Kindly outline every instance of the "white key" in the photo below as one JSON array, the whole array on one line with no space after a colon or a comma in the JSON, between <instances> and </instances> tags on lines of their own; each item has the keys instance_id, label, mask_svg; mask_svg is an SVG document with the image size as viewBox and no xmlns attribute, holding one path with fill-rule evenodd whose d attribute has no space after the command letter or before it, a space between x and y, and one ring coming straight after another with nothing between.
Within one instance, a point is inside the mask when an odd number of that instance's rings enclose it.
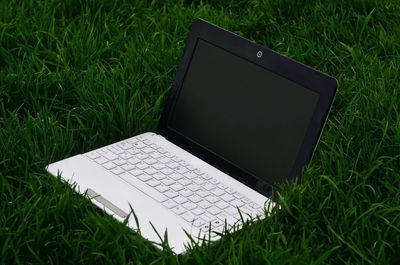
<instances>
[{"instance_id":1,"label":"white key","mask_svg":"<svg viewBox=\"0 0 400 265\"><path fill-rule=\"evenodd\" d=\"M192 181L188 179L184 179L186 178L178 180L179 183L185 186L187 186L192 183Z\"/></svg>"},{"instance_id":2,"label":"white key","mask_svg":"<svg viewBox=\"0 0 400 265\"><path fill-rule=\"evenodd\" d=\"M172 174L174 171L172 169L168 168L165 168L161 170L162 173L168 175Z\"/></svg>"},{"instance_id":3,"label":"white key","mask_svg":"<svg viewBox=\"0 0 400 265\"><path fill-rule=\"evenodd\" d=\"M118 145L120 148L126 150L132 148L132 145L130 143L126 142L120 142Z\"/></svg>"},{"instance_id":4,"label":"white key","mask_svg":"<svg viewBox=\"0 0 400 265\"><path fill-rule=\"evenodd\" d=\"M196 170L192 171L198 175L202 175L204 173L200 170L198 169L194 169Z\"/></svg>"},{"instance_id":5,"label":"white key","mask_svg":"<svg viewBox=\"0 0 400 265\"><path fill-rule=\"evenodd\" d=\"M220 201L215 204L218 208L223 209L227 208L229 205L229 204L223 201Z\"/></svg>"},{"instance_id":6,"label":"white key","mask_svg":"<svg viewBox=\"0 0 400 265\"><path fill-rule=\"evenodd\" d=\"M137 168L144 170L142 169L144 169L148 167L148 165L142 162L139 163L135 165Z\"/></svg>"},{"instance_id":7,"label":"white key","mask_svg":"<svg viewBox=\"0 0 400 265\"><path fill-rule=\"evenodd\" d=\"M190 212L186 212L181 215L183 219L184 219L188 222L192 223L196 218L196 216L195 216L191 213Z\"/></svg>"},{"instance_id":8,"label":"white key","mask_svg":"<svg viewBox=\"0 0 400 265\"><path fill-rule=\"evenodd\" d=\"M233 200L235 198L231 195L229 194L225 194L222 196L221 197L224 201L229 202Z\"/></svg>"},{"instance_id":9,"label":"white key","mask_svg":"<svg viewBox=\"0 0 400 265\"><path fill-rule=\"evenodd\" d=\"M104 167L109 170L117 166L112 162L110 161L108 162L104 164L103 163L103 167Z\"/></svg>"},{"instance_id":10,"label":"white key","mask_svg":"<svg viewBox=\"0 0 400 265\"><path fill-rule=\"evenodd\" d=\"M148 158L144 160L144 162L150 165L151 165L157 162L158 161L152 158Z\"/></svg>"},{"instance_id":11,"label":"white key","mask_svg":"<svg viewBox=\"0 0 400 265\"><path fill-rule=\"evenodd\" d=\"M104 157L109 160L113 160L118 158L118 156L113 153L109 150L105 148L101 149L99 150L101 151L99 151L103 157Z\"/></svg>"},{"instance_id":12,"label":"white key","mask_svg":"<svg viewBox=\"0 0 400 265\"><path fill-rule=\"evenodd\" d=\"M260 215L265 215L266 210L268 215L268 213L271 209L271 207L270 209L271 205L267 205L265 206L260 206L259 208L255 209L262 214Z\"/></svg>"},{"instance_id":13,"label":"white key","mask_svg":"<svg viewBox=\"0 0 400 265\"><path fill-rule=\"evenodd\" d=\"M193 203L189 201L188 201L184 204L183 205L186 209L190 211L198 207Z\"/></svg>"},{"instance_id":14,"label":"white key","mask_svg":"<svg viewBox=\"0 0 400 265\"><path fill-rule=\"evenodd\" d=\"M228 187L224 185L225 184L220 183L216 186L219 186L217 187L223 190L224 190Z\"/></svg>"},{"instance_id":15,"label":"white key","mask_svg":"<svg viewBox=\"0 0 400 265\"><path fill-rule=\"evenodd\" d=\"M169 209L174 207L177 206L177 202L176 204L175 202L171 200L168 200L164 202L163 205L168 208L169 208Z\"/></svg>"},{"instance_id":16,"label":"white key","mask_svg":"<svg viewBox=\"0 0 400 265\"><path fill-rule=\"evenodd\" d=\"M252 209L246 205L247 206L241 207L240 206L240 211L242 214L243 216L243 214L247 215L247 214L251 215L252 213Z\"/></svg>"},{"instance_id":17,"label":"white key","mask_svg":"<svg viewBox=\"0 0 400 265\"><path fill-rule=\"evenodd\" d=\"M252 203L250 203L250 208L251 206L254 210L259 211L263 211L264 209L264 207L259 205L254 202Z\"/></svg>"},{"instance_id":18,"label":"white key","mask_svg":"<svg viewBox=\"0 0 400 265\"><path fill-rule=\"evenodd\" d=\"M182 161L179 161L179 164L183 166L186 166L187 164L184 160L180 160Z\"/></svg>"},{"instance_id":19,"label":"white key","mask_svg":"<svg viewBox=\"0 0 400 265\"><path fill-rule=\"evenodd\" d=\"M140 162L141 162L141 160L135 157L131 158L127 161L132 164L136 164Z\"/></svg>"},{"instance_id":20,"label":"white key","mask_svg":"<svg viewBox=\"0 0 400 265\"><path fill-rule=\"evenodd\" d=\"M169 190L164 193L165 195L166 196L171 199L177 197L179 194L176 192Z\"/></svg>"},{"instance_id":21,"label":"white key","mask_svg":"<svg viewBox=\"0 0 400 265\"><path fill-rule=\"evenodd\" d=\"M246 204L242 201L237 199L234 200L229 203L233 206L237 207L241 207L245 205Z\"/></svg>"},{"instance_id":22,"label":"white key","mask_svg":"<svg viewBox=\"0 0 400 265\"><path fill-rule=\"evenodd\" d=\"M140 153L136 155L137 158L141 160L143 160L149 157L147 154L144 153Z\"/></svg>"},{"instance_id":23,"label":"white key","mask_svg":"<svg viewBox=\"0 0 400 265\"><path fill-rule=\"evenodd\" d=\"M242 194L238 193L240 192L236 192L233 194L235 198L236 197L238 199L239 199L243 198Z\"/></svg>"},{"instance_id":24,"label":"white key","mask_svg":"<svg viewBox=\"0 0 400 265\"><path fill-rule=\"evenodd\" d=\"M148 181L148 180L152 179L152 177L146 174L141 174L143 175L138 175L140 176L136 177L144 182Z\"/></svg>"},{"instance_id":25,"label":"white key","mask_svg":"<svg viewBox=\"0 0 400 265\"><path fill-rule=\"evenodd\" d=\"M192 210L192 213L199 216L205 212L202 208L198 207L196 209Z\"/></svg>"},{"instance_id":26,"label":"white key","mask_svg":"<svg viewBox=\"0 0 400 265\"><path fill-rule=\"evenodd\" d=\"M148 181L145 183L152 187L155 187L161 184L160 181L159 181L155 179L152 179Z\"/></svg>"},{"instance_id":27,"label":"white key","mask_svg":"<svg viewBox=\"0 0 400 265\"><path fill-rule=\"evenodd\" d=\"M183 175L182 175L178 173L171 173L173 174L169 175L169 177L175 180L176 181L177 181L183 178Z\"/></svg>"},{"instance_id":28,"label":"white key","mask_svg":"<svg viewBox=\"0 0 400 265\"><path fill-rule=\"evenodd\" d=\"M179 192L182 196L187 197L188 197L192 196L193 192L186 188L183 189L179 191L181 192Z\"/></svg>"},{"instance_id":29,"label":"white key","mask_svg":"<svg viewBox=\"0 0 400 265\"><path fill-rule=\"evenodd\" d=\"M143 171L139 169L134 169L128 172L134 176L138 176L144 173L143 172Z\"/></svg>"},{"instance_id":30,"label":"white key","mask_svg":"<svg viewBox=\"0 0 400 265\"><path fill-rule=\"evenodd\" d=\"M184 185L183 187L182 185L178 183L174 183L174 184L170 186L174 191L179 191L184 189Z\"/></svg>"},{"instance_id":31,"label":"white key","mask_svg":"<svg viewBox=\"0 0 400 265\"><path fill-rule=\"evenodd\" d=\"M150 154L150 156L156 159L157 159L161 157L163 155L158 152L154 152Z\"/></svg>"},{"instance_id":32,"label":"white key","mask_svg":"<svg viewBox=\"0 0 400 265\"><path fill-rule=\"evenodd\" d=\"M195 194L196 195L194 195L188 198L192 201L192 202L197 203L201 201L202 199L202 198Z\"/></svg>"},{"instance_id":33,"label":"white key","mask_svg":"<svg viewBox=\"0 0 400 265\"><path fill-rule=\"evenodd\" d=\"M160 202L162 202L166 200L168 198L162 194L155 189L148 186L144 183L139 180L127 172L125 172L119 175L119 176L126 181L135 187L139 190L146 194L152 198Z\"/></svg>"},{"instance_id":34,"label":"white key","mask_svg":"<svg viewBox=\"0 0 400 265\"><path fill-rule=\"evenodd\" d=\"M167 152L163 155L169 158L171 158L173 155L168 152Z\"/></svg>"},{"instance_id":35,"label":"white key","mask_svg":"<svg viewBox=\"0 0 400 265\"><path fill-rule=\"evenodd\" d=\"M202 174L201 177L207 180L210 180L212 178L207 174Z\"/></svg>"},{"instance_id":36,"label":"white key","mask_svg":"<svg viewBox=\"0 0 400 265\"><path fill-rule=\"evenodd\" d=\"M203 226L205 223L205 221L199 218L197 219L193 222L193 224L194 226L199 227Z\"/></svg>"},{"instance_id":37,"label":"white key","mask_svg":"<svg viewBox=\"0 0 400 265\"><path fill-rule=\"evenodd\" d=\"M196 168L189 164L189 165L186 166L186 168L190 171L192 171L196 169Z\"/></svg>"},{"instance_id":38,"label":"white key","mask_svg":"<svg viewBox=\"0 0 400 265\"><path fill-rule=\"evenodd\" d=\"M208 180L210 181L209 182L215 185L219 184L218 183L218 181L216 179L212 178Z\"/></svg>"},{"instance_id":39,"label":"white key","mask_svg":"<svg viewBox=\"0 0 400 265\"><path fill-rule=\"evenodd\" d=\"M222 210L214 206L211 207L206 210L213 215L216 215L220 213L221 211Z\"/></svg>"},{"instance_id":40,"label":"white key","mask_svg":"<svg viewBox=\"0 0 400 265\"><path fill-rule=\"evenodd\" d=\"M169 168L174 169L178 167L180 165L178 163L174 162L170 162L166 164Z\"/></svg>"},{"instance_id":41,"label":"white key","mask_svg":"<svg viewBox=\"0 0 400 265\"><path fill-rule=\"evenodd\" d=\"M164 174L160 173L156 173L152 175L154 176L153 177L158 180L161 180L166 178L166 176Z\"/></svg>"},{"instance_id":42,"label":"white key","mask_svg":"<svg viewBox=\"0 0 400 265\"><path fill-rule=\"evenodd\" d=\"M116 145L112 146L109 146L108 149L109 150L115 154L118 155L124 152L124 150L118 146Z\"/></svg>"},{"instance_id":43,"label":"white key","mask_svg":"<svg viewBox=\"0 0 400 265\"><path fill-rule=\"evenodd\" d=\"M140 142L137 142L132 145L136 148L139 148L140 149L145 147L146 145L144 143Z\"/></svg>"},{"instance_id":44,"label":"white key","mask_svg":"<svg viewBox=\"0 0 400 265\"><path fill-rule=\"evenodd\" d=\"M154 151L154 149L150 147L146 147L142 149L143 152L147 154L148 154Z\"/></svg>"},{"instance_id":45,"label":"white key","mask_svg":"<svg viewBox=\"0 0 400 265\"><path fill-rule=\"evenodd\" d=\"M159 152L163 154L167 152L168 151L166 151L162 148L161 147L157 149Z\"/></svg>"},{"instance_id":46,"label":"white key","mask_svg":"<svg viewBox=\"0 0 400 265\"><path fill-rule=\"evenodd\" d=\"M99 157L94 160L94 161L99 164L103 164L109 161L105 158L103 157Z\"/></svg>"},{"instance_id":47,"label":"white key","mask_svg":"<svg viewBox=\"0 0 400 265\"><path fill-rule=\"evenodd\" d=\"M220 196L224 194L226 192L218 188L216 188L216 189L211 192L213 193L217 196Z\"/></svg>"},{"instance_id":48,"label":"white key","mask_svg":"<svg viewBox=\"0 0 400 265\"><path fill-rule=\"evenodd\" d=\"M204 209L206 209L212 206L211 205L208 201L202 200L204 201L199 202L198 205Z\"/></svg>"},{"instance_id":49,"label":"white key","mask_svg":"<svg viewBox=\"0 0 400 265\"><path fill-rule=\"evenodd\" d=\"M181 160L177 157L175 156L174 155L171 159L176 162L179 161Z\"/></svg>"},{"instance_id":50,"label":"white key","mask_svg":"<svg viewBox=\"0 0 400 265\"><path fill-rule=\"evenodd\" d=\"M251 212L250 215L254 217L254 218L258 216L263 216L264 214L265 213L258 208L259 209L257 209L249 207Z\"/></svg>"},{"instance_id":51,"label":"white key","mask_svg":"<svg viewBox=\"0 0 400 265\"><path fill-rule=\"evenodd\" d=\"M127 150L130 154L135 155L139 154L141 152L140 149L134 148Z\"/></svg>"},{"instance_id":52,"label":"white key","mask_svg":"<svg viewBox=\"0 0 400 265\"><path fill-rule=\"evenodd\" d=\"M243 196L242 201L247 204L252 202L251 201L249 198L245 197L244 198Z\"/></svg>"},{"instance_id":53,"label":"white key","mask_svg":"<svg viewBox=\"0 0 400 265\"><path fill-rule=\"evenodd\" d=\"M174 201L178 203L178 204L182 204L186 202L187 200L186 198L180 195L178 195L178 196L174 198Z\"/></svg>"},{"instance_id":54,"label":"white key","mask_svg":"<svg viewBox=\"0 0 400 265\"><path fill-rule=\"evenodd\" d=\"M186 187L190 189L190 190L195 192L196 191L200 190L200 186L196 184L191 184L188 186Z\"/></svg>"},{"instance_id":55,"label":"white key","mask_svg":"<svg viewBox=\"0 0 400 265\"><path fill-rule=\"evenodd\" d=\"M217 219L215 219L215 220L211 222L212 227L215 228L219 227L224 224L223 223L221 220Z\"/></svg>"},{"instance_id":56,"label":"white key","mask_svg":"<svg viewBox=\"0 0 400 265\"><path fill-rule=\"evenodd\" d=\"M180 205L178 205L174 207L173 206L172 211L179 215L184 214L182 213L186 212L186 209Z\"/></svg>"},{"instance_id":57,"label":"white key","mask_svg":"<svg viewBox=\"0 0 400 265\"><path fill-rule=\"evenodd\" d=\"M163 193L167 191L168 190L169 190L171 189L167 186L162 184L156 187L156 188L159 192Z\"/></svg>"},{"instance_id":58,"label":"white key","mask_svg":"<svg viewBox=\"0 0 400 265\"><path fill-rule=\"evenodd\" d=\"M221 236L216 233L220 233L222 232L224 228L223 226L218 226L220 227L213 227L212 229L213 233L211 233L211 238L214 240L219 237Z\"/></svg>"},{"instance_id":59,"label":"white key","mask_svg":"<svg viewBox=\"0 0 400 265\"><path fill-rule=\"evenodd\" d=\"M210 228L210 224L207 222L203 224L200 229L204 232L209 232Z\"/></svg>"},{"instance_id":60,"label":"white key","mask_svg":"<svg viewBox=\"0 0 400 265\"><path fill-rule=\"evenodd\" d=\"M212 195L205 198L207 199L205 200L209 201L209 202L214 204L215 203L220 200L218 197Z\"/></svg>"},{"instance_id":61,"label":"white key","mask_svg":"<svg viewBox=\"0 0 400 265\"><path fill-rule=\"evenodd\" d=\"M178 167L175 169L178 173L179 173L183 174L189 171L184 167L182 166Z\"/></svg>"},{"instance_id":62,"label":"white key","mask_svg":"<svg viewBox=\"0 0 400 265\"><path fill-rule=\"evenodd\" d=\"M196 178L192 181L199 185L202 185L205 181L203 178L199 177ZM211 187L214 188L214 187L215 186ZM205 183L208 184L210 183Z\"/></svg>"},{"instance_id":63,"label":"white key","mask_svg":"<svg viewBox=\"0 0 400 265\"><path fill-rule=\"evenodd\" d=\"M200 191L198 191L197 194L201 197L205 198L206 197L210 194L208 191L202 190Z\"/></svg>"},{"instance_id":64,"label":"white key","mask_svg":"<svg viewBox=\"0 0 400 265\"><path fill-rule=\"evenodd\" d=\"M233 225L236 221L237 221L239 220L234 218L234 217L227 214L223 212L219 214L218 215L218 219L222 220L224 224L225 220L226 222L228 226L228 227Z\"/></svg>"},{"instance_id":65,"label":"white key","mask_svg":"<svg viewBox=\"0 0 400 265\"><path fill-rule=\"evenodd\" d=\"M242 217L244 220L245 221L249 220L249 216L247 214L243 213L241 213L242 215ZM239 214L236 214L232 216L235 217L233 218L240 220L241 220L241 218Z\"/></svg>"},{"instance_id":66,"label":"white key","mask_svg":"<svg viewBox=\"0 0 400 265\"><path fill-rule=\"evenodd\" d=\"M253 210L252 215L257 216L264 217L265 215L264 209L253 209L254 211Z\"/></svg>"},{"instance_id":67,"label":"white key","mask_svg":"<svg viewBox=\"0 0 400 265\"><path fill-rule=\"evenodd\" d=\"M152 167L158 170L160 170L165 167L165 165L160 163L155 163L157 164L153 164Z\"/></svg>"},{"instance_id":68,"label":"white key","mask_svg":"<svg viewBox=\"0 0 400 265\"><path fill-rule=\"evenodd\" d=\"M213 190L215 187L216 186L212 184L207 182L208 183L205 183L202 187L207 190Z\"/></svg>"},{"instance_id":69,"label":"white key","mask_svg":"<svg viewBox=\"0 0 400 265\"><path fill-rule=\"evenodd\" d=\"M158 172L159 171L153 168L148 168L144 170L147 174L152 175Z\"/></svg>"},{"instance_id":70,"label":"white key","mask_svg":"<svg viewBox=\"0 0 400 265\"><path fill-rule=\"evenodd\" d=\"M229 188L225 189L226 192L230 194L233 194L235 191L231 188L227 187Z\"/></svg>"},{"instance_id":71,"label":"white key","mask_svg":"<svg viewBox=\"0 0 400 265\"><path fill-rule=\"evenodd\" d=\"M184 174L186 175L185 176L188 178L193 179L199 176L195 173L193 172L188 172Z\"/></svg>"},{"instance_id":72,"label":"white key","mask_svg":"<svg viewBox=\"0 0 400 265\"><path fill-rule=\"evenodd\" d=\"M120 154L120 156L122 159L127 160L133 157L132 156L132 155L127 152L124 152Z\"/></svg>"},{"instance_id":73,"label":"white key","mask_svg":"<svg viewBox=\"0 0 400 265\"><path fill-rule=\"evenodd\" d=\"M85 155L91 159L95 159L99 157L100 157L100 153L99 155L96 151L92 151L94 152L90 152Z\"/></svg>"},{"instance_id":74,"label":"white key","mask_svg":"<svg viewBox=\"0 0 400 265\"><path fill-rule=\"evenodd\" d=\"M109 153L104 153L104 152L102 153L103 157L104 157L110 161L114 160L118 158L118 156L112 153L111 154L111 150Z\"/></svg>"},{"instance_id":75,"label":"white key","mask_svg":"<svg viewBox=\"0 0 400 265\"><path fill-rule=\"evenodd\" d=\"M143 143L145 143L147 145L153 144L152 143L149 139L145 139L144 141L143 139Z\"/></svg>"},{"instance_id":76,"label":"white key","mask_svg":"<svg viewBox=\"0 0 400 265\"><path fill-rule=\"evenodd\" d=\"M124 170L123 169L119 167L116 167L110 170L110 171L115 174L118 175L124 172Z\"/></svg>"},{"instance_id":77,"label":"white key","mask_svg":"<svg viewBox=\"0 0 400 265\"><path fill-rule=\"evenodd\" d=\"M169 186L177 182L175 182L175 181L171 179L166 178L160 181L165 185Z\"/></svg>"},{"instance_id":78,"label":"white key","mask_svg":"<svg viewBox=\"0 0 400 265\"><path fill-rule=\"evenodd\" d=\"M126 164L126 160L124 160L119 158L114 160L113 159L113 163L114 163L119 166Z\"/></svg>"},{"instance_id":79,"label":"white key","mask_svg":"<svg viewBox=\"0 0 400 265\"><path fill-rule=\"evenodd\" d=\"M202 214L201 217L202 219L208 223L215 219L215 216L210 215L210 214L206 212Z\"/></svg>"},{"instance_id":80,"label":"white key","mask_svg":"<svg viewBox=\"0 0 400 265\"><path fill-rule=\"evenodd\" d=\"M132 145L140 141L135 137L127 140L125 141L129 143Z\"/></svg>"},{"instance_id":81,"label":"white key","mask_svg":"<svg viewBox=\"0 0 400 265\"><path fill-rule=\"evenodd\" d=\"M129 171L135 168L135 166L129 163L128 163L124 165L122 165L122 168L127 171Z\"/></svg>"},{"instance_id":82,"label":"white key","mask_svg":"<svg viewBox=\"0 0 400 265\"><path fill-rule=\"evenodd\" d=\"M159 159L159 163L160 162L165 164L170 162L170 159L165 157L163 157Z\"/></svg>"},{"instance_id":83,"label":"white key","mask_svg":"<svg viewBox=\"0 0 400 265\"><path fill-rule=\"evenodd\" d=\"M226 214L227 213L232 216L233 216L238 213L238 209L234 207L231 206L225 209Z\"/></svg>"}]
</instances>

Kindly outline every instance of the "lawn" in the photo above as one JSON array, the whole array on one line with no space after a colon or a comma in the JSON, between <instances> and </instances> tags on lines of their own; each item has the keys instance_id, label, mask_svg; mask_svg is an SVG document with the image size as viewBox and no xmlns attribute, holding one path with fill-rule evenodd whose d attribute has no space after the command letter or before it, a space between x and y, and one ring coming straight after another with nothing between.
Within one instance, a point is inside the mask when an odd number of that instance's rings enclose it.
<instances>
[{"instance_id":1,"label":"lawn","mask_svg":"<svg viewBox=\"0 0 400 265\"><path fill-rule=\"evenodd\" d=\"M400 264L400 1L379 0L373 1L301 1L297 0L243 1L129 1L17 1L0 1L0 264L291 264ZM232 234L226 234L218 244L190 247L187 255L175 256L166 244L162 251L91 204L89 200L77 195L67 186L45 172L46 164L151 130L155 129L181 56L192 21L200 17L337 78L339 86L331 112L312 161L303 174L301 184L291 183L282 184L277 207L269 217Z\"/></svg>"}]
</instances>

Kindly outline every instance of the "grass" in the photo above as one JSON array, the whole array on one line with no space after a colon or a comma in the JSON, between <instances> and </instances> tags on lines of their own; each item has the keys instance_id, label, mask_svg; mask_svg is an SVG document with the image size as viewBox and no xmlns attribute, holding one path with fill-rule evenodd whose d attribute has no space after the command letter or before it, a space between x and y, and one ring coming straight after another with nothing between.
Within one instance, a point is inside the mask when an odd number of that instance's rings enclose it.
<instances>
[{"instance_id":1,"label":"grass","mask_svg":"<svg viewBox=\"0 0 400 265\"><path fill-rule=\"evenodd\" d=\"M7 264L218 264L400 264L400 2L387 0L367 1L244 1L104 1L11 1L0 1L0 263ZM337 78L340 85L333 107L311 164L304 173L301 185L286 183L281 186L280 209L275 209L270 217L244 228L236 234L228 234L214 246L193 246L185 256L176 256L166 247L161 252L140 236L108 216L56 179L47 174L44 169L46 164L114 142L155 128L180 59L191 24L195 17L201 17Z\"/></svg>"}]
</instances>

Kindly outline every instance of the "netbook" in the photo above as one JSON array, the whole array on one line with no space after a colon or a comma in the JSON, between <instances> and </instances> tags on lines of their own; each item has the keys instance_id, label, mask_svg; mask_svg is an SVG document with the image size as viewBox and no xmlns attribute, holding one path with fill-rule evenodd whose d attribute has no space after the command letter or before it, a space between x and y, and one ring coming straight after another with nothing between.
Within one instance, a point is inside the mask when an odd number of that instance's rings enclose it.
<instances>
[{"instance_id":1,"label":"netbook","mask_svg":"<svg viewBox=\"0 0 400 265\"><path fill-rule=\"evenodd\" d=\"M310 161L328 114L337 86L337 81L331 77L198 18L193 24L164 110L156 132L147 132L113 144L48 165L47 170L54 176L59 176L73 186L77 192L89 197L93 203L121 222L126 220L129 227L136 229L140 226L141 235L157 244L163 240L166 232L173 252L182 253L190 241L187 232L195 240L217 240L224 229L229 229L249 218L264 218L274 204L271 198L277 183L300 178L303 168Z\"/></svg>"}]
</instances>

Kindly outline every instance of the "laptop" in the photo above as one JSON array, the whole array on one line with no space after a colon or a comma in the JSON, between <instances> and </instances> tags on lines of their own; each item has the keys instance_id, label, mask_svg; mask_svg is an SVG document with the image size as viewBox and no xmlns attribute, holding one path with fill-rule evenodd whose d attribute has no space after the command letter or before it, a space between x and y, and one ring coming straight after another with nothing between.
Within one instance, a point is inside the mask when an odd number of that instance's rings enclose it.
<instances>
[{"instance_id":1,"label":"laptop","mask_svg":"<svg viewBox=\"0 0 400 265\"><path fill-rule=\"evenodd\" d=\"M190 242L188 234L194 239L218 240L225 229L240 228L241 220L264 218L275 204L271 198L279 183L292 180L300 180L302 170L310 160L317 143L331 106L337 86L337 81L331 77L203 20L195 19L164 110L156 132L147 132L98 149L53 163L46 167L48 172L68 183L79 193L90 198L92 202L119 221L125 221L130 228L139 229L142 236L157 244L162 243L167 232L169 245L176 254L183 253Z\"/></svg>"}]
</instances>

